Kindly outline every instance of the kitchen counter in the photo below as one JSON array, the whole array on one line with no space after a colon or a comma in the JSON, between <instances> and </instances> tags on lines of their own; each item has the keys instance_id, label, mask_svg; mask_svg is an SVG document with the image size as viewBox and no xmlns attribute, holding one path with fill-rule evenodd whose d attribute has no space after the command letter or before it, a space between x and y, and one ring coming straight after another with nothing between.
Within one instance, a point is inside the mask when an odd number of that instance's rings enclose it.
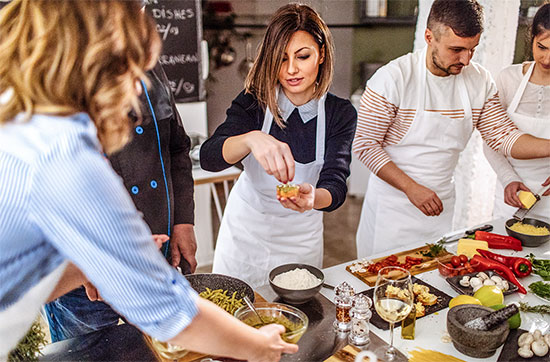
<instances>
[{"instance_id":1,"label":"kitchen counter","mask_svg":"<svg viewBox=\"0 0 550 362\"><path fill-rule=\"evenodd\" d=\"M122 325L69 340L52 344L44 350L45 355L42 360L52 361L73 360L132 360L129 356L136 356L136 351L144 351L141 358L133 360L154 360L146 343L134 327ZM334 294L332 290L323 288L315 299L299 307L308 315L310 322L308 330L299 343L301 351L294 355L284 355L281 361L322 361L347 344L346 335L337 335L331 328L335 315ZM417 320L415 340L403 340L400 336L400 327L396 327L394 333L394 346L406 356L408 352L418 347L451 355L466 361L476 360L457 351L451 343L444 343L441 339L446 330L446 319L448 308ZM336 285L343 281L347 282L360 292L371 288L344 269L352 261L324 269L326 283ZM446 293L452 297L458 295L436 270L416 275L416 277ZM550 329L550 317L528 313L522 313L522 329L528 330L534 325L543 329ZM508 250L497 250L498 254L520 256L524 256L532 253L539 257L550 259L550 248L548 243L538 248L525 248L519 252ZM370 351L389 341L389 331L379 329L371 324L371 340ZM505 297L505 304L520 301L534 305L546 303L533 294L522 295L517 292ZM256 291L268 301L277 301L277 297L268 285ZM489 223L494 226L494 232L505 235L504 220L496 220ZM530 276L519 280L527 288L530 283L542 279L538 276ZM377 255L373 255L370 259L386 256L403 250L397 249ZM492 362L497 361L502 347L491 357L482 360ZM449 251L456 253L457 242L446 245ZM425 241L402 249L407 250L422 246ZM399 360L406 360L403 355Z\"/></svg>"}]
</instances>

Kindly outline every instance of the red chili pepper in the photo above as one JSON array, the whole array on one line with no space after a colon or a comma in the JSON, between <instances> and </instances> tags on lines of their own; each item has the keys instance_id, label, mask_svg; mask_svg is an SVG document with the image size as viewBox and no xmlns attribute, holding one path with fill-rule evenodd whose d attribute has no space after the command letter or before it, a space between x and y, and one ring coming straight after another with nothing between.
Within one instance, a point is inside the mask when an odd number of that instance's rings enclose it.
<instances>
[{"instance_id":1,"label":"red chili pepper","mask_svg":"<svg viewBox=\"0 0 550 362\"><path fill-rule=\"evenodd\" d=\"M489 248L496 249L510 249L518 251L522 251L522 246L521 241L513 237L496 234L483 231L475 231L475 240L487 241Z\"/></svg>"},{"instance_id":2,"label":"red chili pepper","mask_svg":"<svg viewBox=\"0 0 550 362\"><path fill-rule=\"evenodd\" d=\"M480 255L475 255L471 260L471 264L476 267L476 271L483 271L491 269L495 270L510 282L517 286L519 292L525 294L527 293L525 289L517 279L513 272L505 265L497 261L486 258Z\"/></svg>"},{"instance_id":3,"label":"red chili pepper","mask_svg":"<svg viewBox=\"0 0 550 362\"><path fill-rule=\"evenodd\" d=\"M495 260L503 264L511 269L517 277L524 277L530 275L532 268L531 262L528 259L519 257L511 257L493 253L487 250L477 249L477 251L483 256L490 259Z\"/></svg>"}]
</instances>

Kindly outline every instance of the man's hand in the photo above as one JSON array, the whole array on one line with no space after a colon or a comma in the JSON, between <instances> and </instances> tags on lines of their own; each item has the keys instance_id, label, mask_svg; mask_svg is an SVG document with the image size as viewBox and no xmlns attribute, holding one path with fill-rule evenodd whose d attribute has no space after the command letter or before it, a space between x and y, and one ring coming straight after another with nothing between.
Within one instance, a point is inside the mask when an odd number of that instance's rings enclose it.
<instances>
[{"instance_id":1,"label":"man's hand","mask_svg":"<svg viewBox=\"0 0 550 362\"><path fill-rule=\"evenodd\" d=\"M195 256L197 247L193 224L178 224L174 226L173 233L170 244L171 260L172 266L175 267L179 266L182 256L189 264L191 273L194 273L196 269L197 263Z\"/></svg>"},{"instance_id":2,"label":"man's hand","mask_svg":"<svg viewBox=\"0 0 550 362\"><path fill-rule=\"evenodd\" d=\"M421 211L427 216L436 216L440 215L443 210L443 206L441 201L435 192L428 188L416 183L405 192L409 200Z\"/></svg>"},{"instance_id":3,"label":"man's hand","mask_svg":"<svg viewBox=\"0 0 550 362\"><path fill-rule=\"evenodd\" d=\"M289 198L281 197L277 196L280 203L286 208L302 213L306 211L310 210L314 207L315 199L315 188L311 184L307 183L303 183L299 185L299 192L298 196Z\"/></svg>"},{"instance_id":4,"label":"man's hand","mask_svg":"<svg viewBox=\"0 0 550 362\"><path fill-rule=\"evenodd\" d=\"M84 283L85 290L88 297L90 301L103 301L99 292L95 286L91 283L89 281Z\"/></svg>"},{"instance_id":5,"label":"man's hand","mask_svg":"<svg viewBox=\"0 0 550 362\"><path fill-rule=\"evenodd\" d=\"M550 177L549 177L544 181L546 182L543 182L542 186L546 186L550 185ZM550 194L550 188L549 188L541 195L539 196L549 196Z\"/></svg>"},{"instance_id":6,"label":"man's hand","mask_svg":"<svg viewBox=\"0 0 550 362\"><path fill-rule=\"evenodd\" d=\"M515 181L508 184L504 189L504 199L505 203L511 206L519 208L523 206L518 196L518 192L521 190L526 191L530 191L523 183L518 181Z\"/></svg>"}]
</instances>

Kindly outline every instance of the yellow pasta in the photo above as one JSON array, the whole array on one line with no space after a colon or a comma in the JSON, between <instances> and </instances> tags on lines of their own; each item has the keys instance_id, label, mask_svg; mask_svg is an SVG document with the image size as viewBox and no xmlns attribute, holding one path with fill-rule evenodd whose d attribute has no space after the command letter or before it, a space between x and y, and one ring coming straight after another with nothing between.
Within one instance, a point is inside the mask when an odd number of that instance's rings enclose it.
<instances>
[{"instance_id":1,"label":"yellow pasta","mask_svg":"<svg viewBox=\"0 0 550 362\"><path fill-rule=\"evenodd\" d=\"M431 350L427 350L420 348L409 352L409 362L443 362L441 361L450 362L466 362L455 357L435 351Z\"/></svg>"},{"instance_id":2,"label":"yellow pasta","mask_svg":"<svg viewBox=\"0 0 550 362\"><path fill-rule=\"evenodd\" d=\"M536 236L546 235L550 234L550 231L545 227L537 227L529 224L525 224L523 223L518 221L511 226L509 228L514 231L522 234L529 235L538 235Z\"/></svg>"},{"instance_id":3,"label":"yellow pasta","mask_svg":"<svg viewBox=\"0 0 550 362\"><path fill-rule=\"evenodd\" d=\"M206 290L198 294L203 298L209 300L216 304L220 307L225 310L229 313L233 315L235 311L239 308L243 306L242 302L242 298L236 298L237 290L230 296L227 295L227 290L218 289L216 290L211 290L210 288L206 288Z\"/></svg>"}]
</instances>

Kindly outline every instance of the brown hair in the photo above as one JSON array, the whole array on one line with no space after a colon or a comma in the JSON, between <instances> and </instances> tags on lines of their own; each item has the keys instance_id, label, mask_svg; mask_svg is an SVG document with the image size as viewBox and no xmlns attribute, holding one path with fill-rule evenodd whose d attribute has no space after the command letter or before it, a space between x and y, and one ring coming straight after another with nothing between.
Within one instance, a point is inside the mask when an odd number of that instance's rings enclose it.
<instances>
[{"instance_id":1,"label":"brown hair","mask_svg":"<svg viewBox=\"0 0 550 362\"><path fill-rule=\"evenodd\" d=\"M550 31L550 3L545 3L538 9L532 21L529 34L529 47L526 49L529 57L532 59L533 55L532 48L534 41L535 37L542 33L546 31Z\"/></svg>"},{"instance_id":2,"label":"brown hair","mask_svg":"<svg viewBox=\"0 0 550 362\"><path fill-rule=\"evenodd\" d=\"M18 114L24 112L28 120L35 113L72 114L78 112L87 112L97 127L98 137L106 152L112 152L122 147L129 137L130 124L127 113L133 108L139 111L139 100L136 89L136 82L141 78L146 79L144 70L155 64L160 48L160 41L153 20L141 11L139 1L100 0L65 1L61 0L14 0L0 11L0 94L10 94L9 98L0 108L0 125L10 121Z\"/></svg>"},{"instance_id":3,"label":"brown hair","mask_svg":"<svg viewBox=\"0 0 550 362\"><path fill-rule=\"evenodd\" d=\"M462 37L472 37L483 32L483 7L475 0L435 0L432 5L428 18L427 24L427 28L433 32L437 40L440 35L438 26L442 25L450 27L457 36Z\"/></svg>"},{"instance_id":4,"label":"brown hair","mask_svg":"<svg viewBox=\"0 0 550 362\"><path fill-rule=\"evenodd\" d=\"M288 4L278 9L271 19L264 37L261 43L253 66L247 76L245 86L247 92L254 94L260 104L264 109L269 108L278 126L284 129L284 124L277 105L276 92L278 85L278 74L283 62L284 53L291 38L294 33L301 30L310 33L322 52L324 48L324 62L320 64L317 79L317 85L313 97L318 99L328 92L333 79L334 48L332 36L327 26L316 11L307 5L299 4Z\"/></svg>"}]
</instances>

